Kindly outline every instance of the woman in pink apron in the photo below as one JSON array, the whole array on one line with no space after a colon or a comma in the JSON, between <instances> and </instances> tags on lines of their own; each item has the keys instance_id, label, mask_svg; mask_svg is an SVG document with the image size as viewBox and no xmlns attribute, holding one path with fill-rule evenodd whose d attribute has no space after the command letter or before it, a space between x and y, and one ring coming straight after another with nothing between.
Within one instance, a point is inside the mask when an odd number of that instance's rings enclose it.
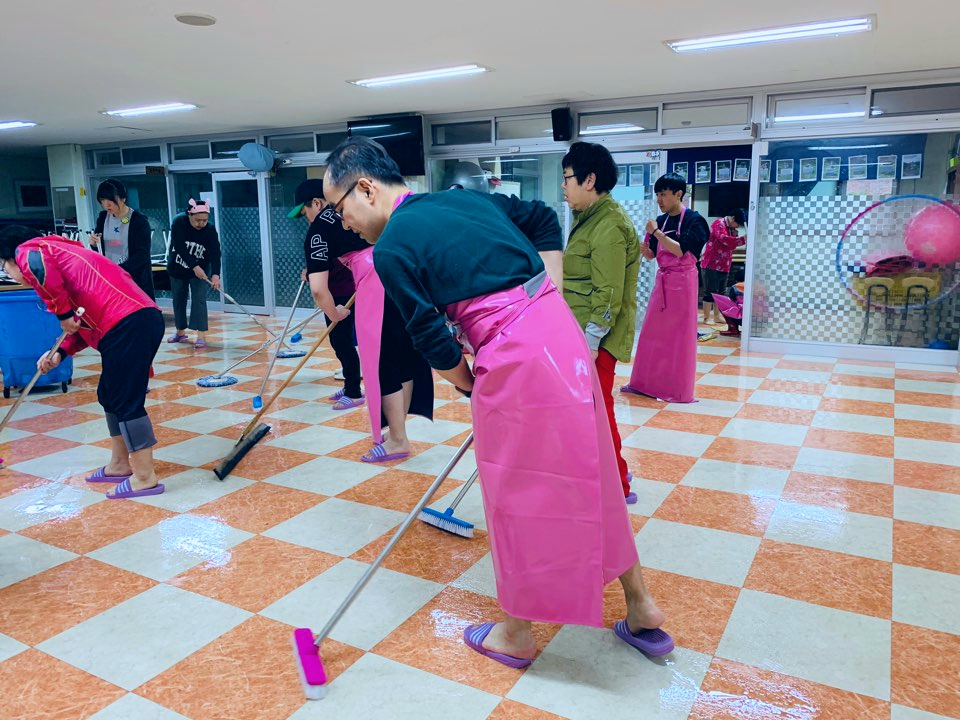
<instances>
[{"instance_id":1,"label":"woman in pink apron","mask_svg":"<svg viewBox=\"0 0 960 720\"><path fill-rule=\"evenodd\" d=\"M554 211L539 203L465 190L411 196L392 160L378 144L366 138L350 138L330 154L325 186L345 224L376 245L374 259L387 295L395 300L417 347L434 369L471 399L476 452L499 600L506 617L502 623L487 622L465 628L464 640L471 648L511 667L529 666L537 650L531 630L532 621L602 626L603 585L619 577L627 597L628 616L613 628L620 639L651 655L670 653L674 642L659 627L664 618L643 583L632 528L626 510L597 373L582 330L544 269L543 258L562 252L562 233ZM472 371L446 324L451 321L476 362Z\"/></svg>"},{"instance_id":2,"label":"woman in pink apron","mask_svg":"<svg viewBox=\"0 0 960 720\"><path fill-rule=\"evenodd\" d=\"M695 211L686 209L682 202L686 189L686 178L672 173L660 177L655 184L658 204L664 214L647 223L647 235L641 250L648 260L656 257L658 269L639 338L630 383L621 388L622 392L641 394L668 402L679 403L693 403L696 377L698 286L697 261L709 236L709 228L704 218Z\"/></svg>"}]
</instances>

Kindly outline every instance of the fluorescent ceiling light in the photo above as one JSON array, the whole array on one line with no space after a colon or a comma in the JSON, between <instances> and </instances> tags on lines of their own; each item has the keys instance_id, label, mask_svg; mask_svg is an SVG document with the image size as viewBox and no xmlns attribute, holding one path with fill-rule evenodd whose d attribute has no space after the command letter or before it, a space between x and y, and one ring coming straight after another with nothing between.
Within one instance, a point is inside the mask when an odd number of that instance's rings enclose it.
<instances>
[{"instance_id":1,"label":"fluorescent ceiling light","mask_svg":"<svg viewBox=\"0 0 960 720\"><path fill-rule=\"evenodd\" d=\"M103 114L111 116L122 117L134 117L192 110L197 109L198 105L177 102L157 105L117 110L104 111Z\"/></svg>"},{"instance_id":2,"label":"fluorescent ceiling light","mask_svg":"<svg viewBox=\"0 0 960 720\"><path fill-rule=\"evenodd\" d=\"M613 124L592 125L578 133L581 135L589 135L613 133L619 133L640 132L645 129L632 123L611 123Z\"/></svg>"},{"instance_id":3,"label":"fluorescent ceiling light","mask_svg":"<svg viewBox=\"0 0 960 720\"><path fill-rule=\"evenodd\" d=\"M479 74L490 71L489 69L475 64L457 66L425 71L408 73L378 77L347 82L364 87L384 87L394 85L464 76Z\"/></svg>"},{"instance_id":4,"label":"fluorescent ceiling light","mask_svg":"<svg viewBox=\"0 0 960 720\"><path fill-rule=\"evenodd\" d=\"M0 130L9 130L14 129L35 127L37 123L26 121L5 121L0 123Z\"/></svg>"},{"instance_id":5,"label":"fluorescent ceiling light","mask_svg":"<svg viewBox=\"0 0 960 720\"><path fill-rule=\"evenodd\" d=\"M808 150L815 151L849 150L870 149L889 147L889 144L870 144L866 145L842 146L823 146L809 147Z\"/></svg>"},{"instance_id":6,"label":"fluorescent ceiling light","mask_svg":"<svg viewBox=\"0 0 960 720\"><path fill-rule=\"evenodd\" d=\"M694 39L666 42L668 47L678 53L701 51L814 37L835 36L870 31L874 28L874 15L865 17L803 24Z\"/></svg>"},{"instance_id":7,"label":"fluorescent ceiling light","mask_svg":"<svg viewBox=\"0 0 960 720\"><path fill-rule=\"evenodd\" d=\"M823 120L851 118L863 117L866 114L862 111L851 111L847 112L842 112L787 116L781 116L773 118L775 122L793 122Z\"/></svg>"}]
</instances>

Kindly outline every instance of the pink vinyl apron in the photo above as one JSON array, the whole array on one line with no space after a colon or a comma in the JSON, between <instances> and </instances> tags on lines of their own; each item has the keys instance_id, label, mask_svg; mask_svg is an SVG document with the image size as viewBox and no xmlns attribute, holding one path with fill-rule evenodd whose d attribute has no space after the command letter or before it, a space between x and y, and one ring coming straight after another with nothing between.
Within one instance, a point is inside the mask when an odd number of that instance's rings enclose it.
<instances>
[{"instance_id":1,"label":"pink vinyl apron","mask_svg":"<svg viewBox=\"0 0 960 720\"><path fill-rule=\"evenodd\" d=\"M533 621L603 626L603 586L637 563L638 556L626 507L597 373L583 333L559 292L545 273L522 286L448 305L445 312L475 354L475 383L471 400L476 453L499 601L503 610L512 616Z\"/></svg>"},{"instance_id":2,"label":"pink vinyl apron","mask_svg":"<svg viewBox=\"0 0 960 720\"><path fill-rule=\"evenodd\" d=\"M698 291L699 278L695 256L685 251L679 258L667 251L660 242L656 257L658 269L638 341L630 382L621 390L646 395L668 402L681 403L695 402L694 396L696 377ZM681 213L676 233L679 240L685 209Z\"/></svg>"},{"instance_id":3,"label":"pink vinyl apron","mask_svg":"<svg viewBox=\"0 0 960 720\"><path fill-rule=\"evenodd\" d=\"M381 396L379 382L379 368L385 292L384 288L374 267L373 256L373 246L348 253L339 258L340 262L347 267L353 275L356 288L355 306L362 308L362 312L355 314L357 339L360 351L361 368L366 392L366 403L371 422L371 428L374 444L383 443L381 420Z\"/></svg>"}]
</instances>

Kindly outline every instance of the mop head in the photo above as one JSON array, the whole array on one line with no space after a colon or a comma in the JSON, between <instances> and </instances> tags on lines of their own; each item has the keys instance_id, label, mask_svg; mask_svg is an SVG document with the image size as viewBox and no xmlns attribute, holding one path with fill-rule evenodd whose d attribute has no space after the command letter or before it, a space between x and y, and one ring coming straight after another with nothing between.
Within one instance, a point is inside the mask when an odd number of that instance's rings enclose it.
<instances>
[{"instance_id":1,"label":"mop head","mask_svg":"<svg viewBox=\"0 0 960 720\"><path fill-rule=\"evenodd\" d=\"M300 679L307 700L319 700L325 696L327 687L327 677L312 631L308 628L299 628L294 630L292 641Z\"/></svg>"},{"instance_id":2,"label":"mop head","mask_svg":"<svg viewBox=\"0 0 960 720\"><path fill-rule=\"evenodd\" d=\"M232 385L238 383L238 379L234 376L228 375L213 375L203 377L197 380L197 385L201 387L220 387Z\"/></svg>"},{"instance_id":3,"label":"mop head","mask_svg":"<svg viewBox=\"0 0 960 720\"><path fill-rule=\"evenodd\" d=\"M230 452L214 469L214 473L218 479L224 480L237 465L242 460L252 447L270 431L270 426L260 422L252 431L246 435L241 437Z\"/></svg>"},{"instance_id":4,"label":"mop head","mask_svg":"<svg viewBox=\"0 0 960 720\"><path fill-rule=\"evenodd\" d=\"M453 515L453 508L449 508L443 513L431 508L424 508L419 515L419 519L423 522L449 533L458 535L469 539L473 537L474 525Z\"/></svg>"},{"instance_id":5,"label":"mop head","mask_svg":"<svg viewBox=\"0 0 960 720\"><path fill-rule=\"evenodd\" d=\"M302 350L282 349L277 353L277 357L282 358L291 358L302 357L306 355L306 351Z\"/></svg>"}]
</instances>

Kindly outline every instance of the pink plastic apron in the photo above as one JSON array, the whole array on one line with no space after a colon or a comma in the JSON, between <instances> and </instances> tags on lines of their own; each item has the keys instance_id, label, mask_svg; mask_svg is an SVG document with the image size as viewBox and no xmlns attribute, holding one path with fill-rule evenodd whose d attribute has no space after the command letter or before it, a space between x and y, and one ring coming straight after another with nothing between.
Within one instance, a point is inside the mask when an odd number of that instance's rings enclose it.
<instances>
[{"instance_id":1,"label":"pink plastic apron","mask_svg":"<svg viewBox=\"0 0 960 720\"><path fill-rule=\"evenodd\" d=\"M476 452L499 601L504 611L513 616L533 621L603 626L603 587L638 561L597 373L582 330L553 283L546 276L530 298L524 286L448 305L445 312L474 350L476 380L471 399Z\"/></svg>"},{"instance_id":2,"label":"pink plastic apron","mask_svg":"<svg viewBox=\"0 0 960 720\"><path fill-rule=\"evenodd\" d=\"M622 390L647 395L667 402L682 403L695 402L694 394L696 378L698 283L696 259L690 252L684 252L679 258L665 249L661 242L656 255L658 269L638 341L630 382ZM676 233L679 240L685 209L681 213Z\"/></svg>"}]
</instances>

